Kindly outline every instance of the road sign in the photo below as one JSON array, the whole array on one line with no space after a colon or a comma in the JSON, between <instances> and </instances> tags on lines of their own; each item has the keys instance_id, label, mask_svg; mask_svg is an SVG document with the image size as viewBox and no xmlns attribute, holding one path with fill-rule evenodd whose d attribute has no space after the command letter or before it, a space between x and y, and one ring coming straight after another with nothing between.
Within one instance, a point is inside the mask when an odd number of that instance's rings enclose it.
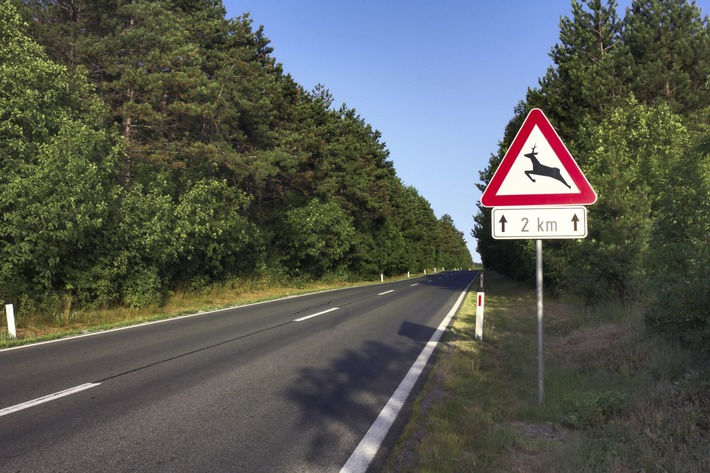
<instances>
[{"instance_id":1,"label":"road sign","mask_svg":"<svg viewBox=\"0 0 710 473\"><path fill-rule=\"evenodd\" d=\"M492 210L492 235L494 239L579 239L587 237L587 229L586 206L560 206L558 207L521 207L517 208L511 207L497 207Z\"/></svg>"},{"instance_id":2,"label":"road sign","mask_svg":"<svg viewBox=\"0 0 710 473\"><path fill-rule=\"evenodd\" d=\"M596 194L579 167L544 114L540 109L532 109L528 115L480 199L483 206L490 207L561 205L586 205L594 203L597 198Z\"/></svg>"}]
</instances>

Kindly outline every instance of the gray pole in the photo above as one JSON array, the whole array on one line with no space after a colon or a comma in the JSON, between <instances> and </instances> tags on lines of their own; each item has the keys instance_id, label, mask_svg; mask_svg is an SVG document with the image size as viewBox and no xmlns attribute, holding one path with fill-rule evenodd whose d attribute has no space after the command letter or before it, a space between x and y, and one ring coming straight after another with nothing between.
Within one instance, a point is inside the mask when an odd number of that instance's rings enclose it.
<instances>
[{"instance_id":1,"label":"gray pole","mask_svg":"<svg viewBox=\"0 0 710 473\"><path fill-rule=\"evenodd\" d=\"M537 331L538 353L538 401L540 404L544 403L544 369L543 346L543 270L542 247L542 240L536 240L536 271L537 315Z\"/></svg>"}]
</instances>

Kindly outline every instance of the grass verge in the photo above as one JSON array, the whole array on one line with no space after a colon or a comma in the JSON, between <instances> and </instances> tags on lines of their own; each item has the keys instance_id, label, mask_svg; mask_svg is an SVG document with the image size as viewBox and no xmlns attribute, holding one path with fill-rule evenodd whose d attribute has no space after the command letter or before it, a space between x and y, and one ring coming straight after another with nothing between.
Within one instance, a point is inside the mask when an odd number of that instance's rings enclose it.
<instances>
[{"instance_id":1,"label":"grass verge","mask_svg":"<svg viewBox=\"0 0 710 473\"><path fill-rule=\"evenodd\" d=\"M390 473L415 472L704 472L710 470L710 371L705 363L683 348L646 332L640 311L611 304L591 309L545 298L545 404L537 403L537 361L535 290L491 272L486 274L486 310L483 342L474 340L475 318L474 293L463 306L421 393L415 401L410 421L390 457L387 469Z\"/></svg>"}]
</instances>

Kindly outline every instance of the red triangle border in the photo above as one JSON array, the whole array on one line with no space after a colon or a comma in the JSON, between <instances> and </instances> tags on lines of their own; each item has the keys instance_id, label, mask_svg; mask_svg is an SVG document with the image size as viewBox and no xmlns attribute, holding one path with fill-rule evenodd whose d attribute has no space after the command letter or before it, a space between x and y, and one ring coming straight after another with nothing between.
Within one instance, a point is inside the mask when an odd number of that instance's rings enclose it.
<instances>
[{"instance_id":1,"label":"red triangle border","mask_svg":"<svg viewBox=\"0 0 710 473\"><path fill-rule=\"evenodd\" d=\"M481 204L485 207L564 205L590 205L597 201L597 195L542 110L535 108L530 111L508 150L481 197ZM539 129L576 186L580 191L579 193L547 194L497 195L510 170L536 125Z\"/></svg>"}]
</instances>

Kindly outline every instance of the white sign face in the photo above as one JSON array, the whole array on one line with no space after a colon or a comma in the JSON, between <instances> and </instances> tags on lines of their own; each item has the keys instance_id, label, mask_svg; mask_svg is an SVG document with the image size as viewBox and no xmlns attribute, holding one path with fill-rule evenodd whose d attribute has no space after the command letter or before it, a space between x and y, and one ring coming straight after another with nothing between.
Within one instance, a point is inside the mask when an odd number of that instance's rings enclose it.
<instances>
[{"instance_id":1,"label":"white sign face","mask_svg":"<svg viewBox=\"0 0 710 473\"><path fill-rule=\"evenodd\" d=\"M555 194L579 194L580 190L575 183L549 144L538 126L534 126L520 152L515 158L506 178L498 190L498 195L537 195L554 193Z\"/></svg>"},{"instance_id":2,"label":"white sign face","mask_svg":"<svg viewBox=\"0 0 710 473\"><path fill-rule=\"evenodd\" d=\"M497 207L492 209L492 235L494 239L579 239L587 237L587 225L586 206L562 206L558 207Z\"/></svg>"}]
</instances>

